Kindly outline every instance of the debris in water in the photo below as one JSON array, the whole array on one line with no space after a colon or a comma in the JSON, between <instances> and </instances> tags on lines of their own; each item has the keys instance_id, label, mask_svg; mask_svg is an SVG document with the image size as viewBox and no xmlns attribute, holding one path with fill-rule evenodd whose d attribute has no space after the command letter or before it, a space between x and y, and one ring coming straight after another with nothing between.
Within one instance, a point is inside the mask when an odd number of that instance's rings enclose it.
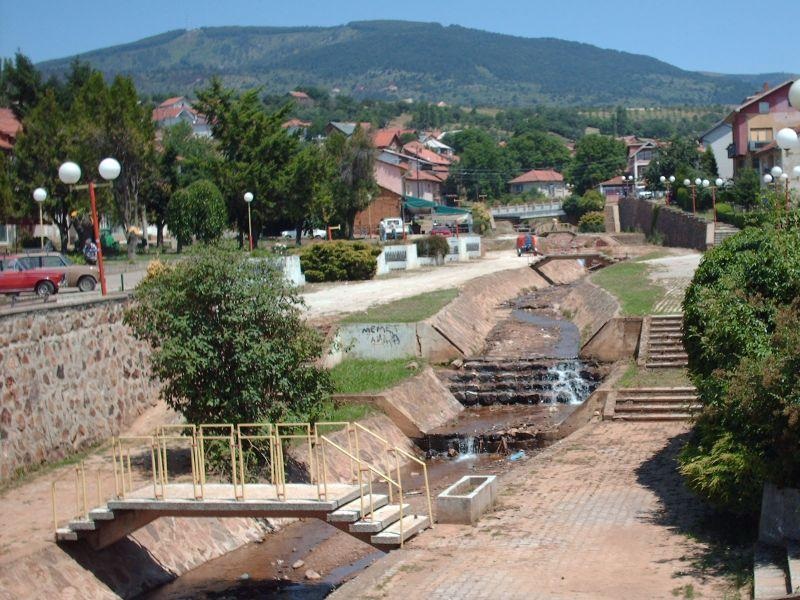
<instances>
[{"instance_id":1,"label":"debris in water","mask_svg":"<svg viewBox=\"0 0 800 600\"><path fill-rule=\"evenodd\" d=\"M317 580L321 578L320 574L313 570L310 569L305 572L305 575L306 579L311 580Z\"/></svg>"},{"instance_id":2,"label":"debris in water","mask_svg":"<svg viewBox=\"0 0 800 600\"><path fill-rule=\"evenodd\" d=\"M507 460L512 461L517 461L524 458L526 455L524 450L518 450L520 451L514 453L507 457Z\"/></svg>"},{"instance_id":3,"label":"debris in water","mask_svg":"<svg viewBox=\"0 0 800 600\"><path fill-rule=\"evenodd\" d=\"M250 577L249 573L242 573L238 578L238 580L242 581L246 581L250 579Z\"/></svg>"}]
</instances>

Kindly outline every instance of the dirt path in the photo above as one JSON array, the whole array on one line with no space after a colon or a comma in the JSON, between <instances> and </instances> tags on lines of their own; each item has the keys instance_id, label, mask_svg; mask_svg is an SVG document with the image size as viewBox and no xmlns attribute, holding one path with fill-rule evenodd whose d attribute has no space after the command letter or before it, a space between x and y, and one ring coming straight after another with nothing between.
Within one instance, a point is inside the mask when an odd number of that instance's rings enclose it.
<instances>
[{"instance_id":1,"label":"dirt path","mask_svg":"<svg viewBox=\"0 0 800 600\"><path fill-rule=\"evenodd\" d=\"M709 520L707 509L686 491L675 469L675 457L688 429L682 424L597 423L589 426L548 449L500 479L499 505L474 527L441 524L410 541L405 550L391 553L333 594L332 598L398 598L403 600L440 598L577 599L736 597L732 578L721 571L722 559L706 542L700 524Z\"/></svg>"},{"instance_id":2,"label":"dirt path","mask_svg":"<svg viewBox=\"0 0 800 600\"><path fill-rule=\"evenodd\" d=\"M417 271L404 272L400 277L388 277L362 282L346 282L319 291L303 294L308 307L308 317L312 318L365 310L371 306L437 290L457 287L474 278L500 271L527 267L528 262L526 258L517 257L513 250L488 253L480 260L458 263L449 263L441 267L421 269Z\"/></svg>"}]
</instances>

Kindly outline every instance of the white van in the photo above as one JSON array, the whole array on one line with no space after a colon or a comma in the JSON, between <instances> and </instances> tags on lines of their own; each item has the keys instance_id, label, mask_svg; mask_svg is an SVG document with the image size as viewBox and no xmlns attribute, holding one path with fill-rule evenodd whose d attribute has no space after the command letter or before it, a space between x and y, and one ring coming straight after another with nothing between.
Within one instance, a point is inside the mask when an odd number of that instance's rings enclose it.
<instances>
[{"instance_id":1,"label":"white van","mask_svg":"<svg viewBox=\"0 0 800 600\"><path fill-rule=\"evenodd\" d=\"M402 219L398 217L399 218L386 218L380 221L379 228L381 241L382 240L402 238L403 234L403 223Z\"/></svg>"}]
</instances>

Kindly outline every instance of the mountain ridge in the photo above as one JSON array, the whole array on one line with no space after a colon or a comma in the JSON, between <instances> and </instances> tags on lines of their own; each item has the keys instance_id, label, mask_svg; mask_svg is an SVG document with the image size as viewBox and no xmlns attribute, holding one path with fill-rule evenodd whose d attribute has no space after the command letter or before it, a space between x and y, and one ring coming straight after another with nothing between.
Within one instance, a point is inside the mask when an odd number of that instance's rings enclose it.
<instances>
[{"instance_id":1,"label":"mountain ridge","mask_svg":"<svg viewBox=\"0 0 800 600\"><path fill-rule=\"evenodd\" d=\"M737 104L765 80L773 85L790 77L781 73L742 75L712 74L688 71L652 57L555 38L527 38L438 23L381 20L352 22L334 27L308 26L283 27L263 26L231 26L176 29L128 43L38 64L46 75L62 75L75 57L87 61L110 77L119 73L131 75L142 93L150 94L178 93L188 94L218 75L226 85L241 89L260 85L269 93L284 93L300 85L334 88L358 97L439 101L469 105L519 106L529 104L661 106L683 104Z\"/></svg>"}]
</instances>

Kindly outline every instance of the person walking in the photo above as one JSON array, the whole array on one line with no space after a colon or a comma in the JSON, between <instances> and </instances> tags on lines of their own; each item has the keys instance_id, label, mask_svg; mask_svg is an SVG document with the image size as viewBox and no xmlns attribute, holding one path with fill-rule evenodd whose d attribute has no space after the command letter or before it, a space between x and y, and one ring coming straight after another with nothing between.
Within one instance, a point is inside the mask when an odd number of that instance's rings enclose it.
<instances>
[{"instance_id":1,"label":"person walking","mask_svg":"<svg viewBox=\"0 0 800 600\"><path fill-rule=\"evenodd\" d=\"M83 254L85 259L88 264L93 265L97 264L98 250L97 246L91 238L90 238L85 241L83 249Z\"/></svg>"}]
</instances>

